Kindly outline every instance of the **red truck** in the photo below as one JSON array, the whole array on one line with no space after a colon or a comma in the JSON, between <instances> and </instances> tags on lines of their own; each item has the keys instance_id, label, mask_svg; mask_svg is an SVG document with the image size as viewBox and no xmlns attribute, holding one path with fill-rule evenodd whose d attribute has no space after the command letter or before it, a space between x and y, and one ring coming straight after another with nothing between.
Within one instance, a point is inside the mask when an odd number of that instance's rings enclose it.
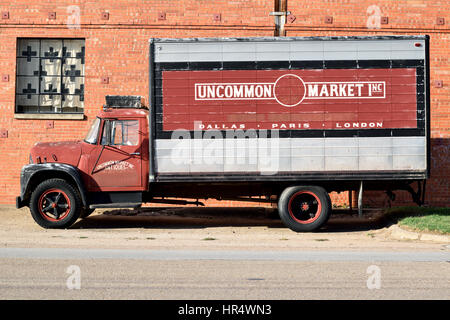
<instances>
[{"instance_id":1,"label":"red truck","mask_svg":"<svg viewBox=\"0 0 450 320\"><path fill-rule=\"evenodd\" d=\"M330 191L360 190L359 205L361 209L362 190L384 190L392 197L395 190L408 190L417 204L423 203L426 179L429 175L429 104L429 36L378 36L373 37L326 37L151 39L149 47L149 108L144 107L139 96L107 96L105 105L83 141L37 143L31 150L30 163L21 170L21 193L17 200L17 207L28 206L35 221L44 228L68 228L79 218L87 217L95 208L138 207L143 203L198 204L200 199L276 202L282 222L296 232L317 230L326 222L331 213Z\"/></svg>"}]
</instances>

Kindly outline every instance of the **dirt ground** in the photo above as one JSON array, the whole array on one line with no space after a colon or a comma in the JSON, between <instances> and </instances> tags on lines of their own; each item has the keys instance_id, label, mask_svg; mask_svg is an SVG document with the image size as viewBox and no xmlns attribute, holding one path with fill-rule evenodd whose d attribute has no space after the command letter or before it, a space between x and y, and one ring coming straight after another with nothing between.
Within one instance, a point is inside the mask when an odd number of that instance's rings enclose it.
<instances>
[{"instance_id":1,"label":"dirt ground","mask_svg":"<svg viewBox=\"0 0 450 320\"><path fill-rule=\"evenodd\" d=\"M0 246L5 247L39 247L141 249L157 249L248 250L354 250L439 250L448 249L445 243L409 240L401 241L392 239L387 228L390 224L381 210L366 210L362 219L355 213L336 209L327 224L320 231L309 233L296 233L285 227L278 218L275 209L259 208L219 208L183 207L126 209L116 210L97 209L90 217L80 220L69 229L61 230L43 229L34 222L28 208L16 209L12 206L2 205L0 209Z\"/></svg>"}]
</instances>

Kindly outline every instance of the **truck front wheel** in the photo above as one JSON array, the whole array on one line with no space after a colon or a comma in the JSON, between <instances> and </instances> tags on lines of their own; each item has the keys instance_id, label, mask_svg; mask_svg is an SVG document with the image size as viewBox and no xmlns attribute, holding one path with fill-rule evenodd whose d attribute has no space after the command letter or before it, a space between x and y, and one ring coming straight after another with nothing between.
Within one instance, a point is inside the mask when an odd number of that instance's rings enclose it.
<instances>
[{"instance_id":1,"label":"truck front wheel","mask_svg":"<svg viewBox=\"0 0 450 320\"><path fill-rule=\"evenodd\" d=\"M330 215L331 207L331 200L326 190L321 187L315 186L293 186L285 189L282 193L279 199L278 204L279 215L284 224L292 230L298 232L307 232L316 230L326 223Z\"/></svg>"},{"instance_id":2,"label":"truck front wheel","mask_svg":"<svg viewBox=\"0 0 450 320\"><path fill-rule=\"evenodd\" d=\"M66 228L70 226L79 218L81 210L81 200L79 194L73 186L63 179L49 179L38 185L32 194L30 200L30 210L33 218L39 225L45 228Z\"/></svg>"}]
</instances>

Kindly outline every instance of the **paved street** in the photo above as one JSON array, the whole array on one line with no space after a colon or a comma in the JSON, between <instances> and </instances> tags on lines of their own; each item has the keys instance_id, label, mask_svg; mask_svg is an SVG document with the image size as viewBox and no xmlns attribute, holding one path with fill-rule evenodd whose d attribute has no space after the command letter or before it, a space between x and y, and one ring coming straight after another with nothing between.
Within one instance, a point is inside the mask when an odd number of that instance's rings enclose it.
<instances>
[{"instance_id":1,"label":"paved street","mask_svg":"<svg viewBox=\"0 0 450 320\"><path fill-rule=\"evenodd\" d=\"M410 253L411 259L404 253L398 253L401 257L396 257L390 252L378 253L374 262L367 255L356 252L341 253L341 259L329 252L294 252L289 260L286 254L260 252L259 258L250 252L203 252L174 251L145 252L122 250L111 252L103 250L76 252L58 249L42 250L34 248L25 251L15 250L7 252L0 250L1 263L0 272L0 299L231 299L450 299L450 264L444 259L450 259L450 252L434 253ZM370 275L367 270L371 265L380 269L380 287L369 289L367 283ZM70 281L73 265L79 268L79 289L70 289ZM15 254L21 258L12 258Z\"/></svg>"},{"instance_id":2,"label":"paved street","mask_svg":"<svg viewBox=\"0 0 450 320\"><path fill-rule=\"evenodd\" d=\"M4 218L0 228L0 299L268 299L450 299L450 246L445 243L417 241L400 241L390 239L378 216L367 216L352 223L353 216L333 216L328 226L319 232L298 234L282 227L276 219L270 218L259 209L151 209L139 213L128 211L100 212L67 230L44 230L34 224L27 210L4 209L0 210Z\"/></svg>"}]
</instances>

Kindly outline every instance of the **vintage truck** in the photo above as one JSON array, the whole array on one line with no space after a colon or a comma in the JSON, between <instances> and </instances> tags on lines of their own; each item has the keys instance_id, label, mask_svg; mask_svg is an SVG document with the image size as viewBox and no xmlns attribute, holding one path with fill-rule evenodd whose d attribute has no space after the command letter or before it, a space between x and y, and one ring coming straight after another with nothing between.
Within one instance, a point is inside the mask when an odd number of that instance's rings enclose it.
<instances>
[{"instance_id":1,"label":"vintage truck","mask_svg":"<svg viewBox=\"0 0 450 320\"><path fill-rule=\"evenodd\" d=\"M31 150L30 161L21 171L21 192L16 207L28 206L35 221L44 228L68 228L79 218L87 217L95 208L139 207L142 203L201 204L200 199L208 199L271 202L277 204L280 217L286 226L297 232L317 230L326 222L331 213L330 191L359 190L359 208L363 190L385 190L391 197L394 190L408 190L417 204L423 203L426 179L429 175L430 153L429 36L370 36L364 37L195 38L191 39L151 39L149 46L149 83L148 109L137 96L107 96L103 110L98 115L83 141L37 143Z\"/></svg>"}]
</instances>

